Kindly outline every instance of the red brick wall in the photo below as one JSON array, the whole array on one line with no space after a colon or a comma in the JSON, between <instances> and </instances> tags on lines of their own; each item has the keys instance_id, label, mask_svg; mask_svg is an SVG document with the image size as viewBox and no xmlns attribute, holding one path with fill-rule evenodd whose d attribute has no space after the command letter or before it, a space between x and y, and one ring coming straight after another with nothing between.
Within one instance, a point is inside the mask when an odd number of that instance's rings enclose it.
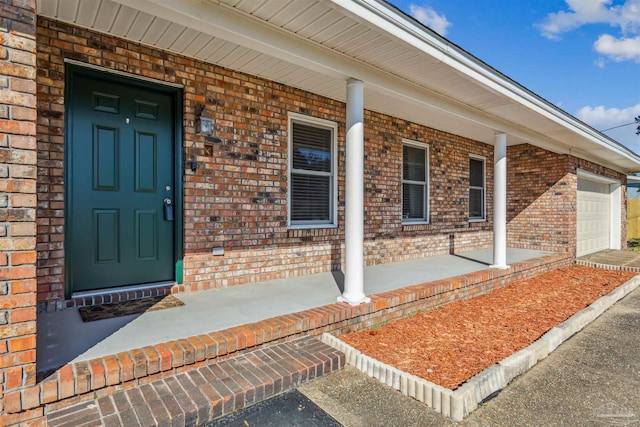
<instances>
[{"instance_id":1,"label":"red brick wall","mask_svg":"<svg viewBox=\"0 0 640 427\"><path fill-rule=\"evenodd\" d=\"M63 299L63 225L64 59L68 58L133 74L184 85L184 158L198 161L199 169L193 173L188 167L184 176L185 249L183 289L191 290L328 271L339 268L343 259L344 157L345 107L343 103L273 82L122 40L42 18L38 26L38 141L39 145L38 216L38 282L40 303ZM365 137L366 263L372 264L446 253L453 247L471 249L491 245L491 213L487 222L470 224L467 220L468 192L468 155L473 154L487 156L488 196L492 193L492 147L487 145L380 114L368 111L365 115ZM289 111L338 122L339 163L338 229L287 230L287 115ZM403 226L401 222L401 173L402 137L429 143L431 163L431 225ZM195 109L200 102L206 104L208 112L215 117L215 139L194 135ZM211 249L223 246L225 256L212 256Z\"/></svg>"},{"instance_id":2,"label":"red brick wall","mask_svg":"<svg viewBox=\"0 0 640 427\"><path fill-rule=\"evenodd\" d=\"M507 219L508 225L507 246L563 252L568 250L569 245L575 246L575 237L572 239L569 229L571 218L575 217L577 181L572 183L567 156L554 153L529 145L509 146L507 152Z\"/></svg>"},{"instance_id":3,"label":"red brick wall","mask_svg":"<svg viewBox=\"0 0 640 427\"><path fill-rule=\"evenodd\" d=\"M577 169L581 169L600 175L626 182L625 175L591 162L566 155L557 154L529 145L508 146L508 177L507 214L508 228L507 245L511 247L564 252L575 254L577 238ZM626 193L623 193L622 202L622 247L626 247Z\"/></svg>"},{"instance_id":4,"label":"red brick wall","mask_svg":"<svg viewBox=\"0 0 640 427\"><path fill-rule=\"evenodd\" d=\"M36 336L36 194L36 83L35 0L7 1L0 1L0 267L0 414L8 411L11 403L3 398L6 392L35 384ZM33 413L22 414L8 421L16 421L42 416L42 409ZM0 417L0 424L5 425L6 418Z\"/></svg>"},{"instance_id":5,"label":"red brick wall","mask_svg":"<svg viewBox=\"0 0 640 427\"><path fill-rule=\"evenodd\" d=\"M490 246L492 242L493 147L488 145L388 116L367 111L365 117L365 235L366 261L367 265L412 259L422 256L431 256L447 254L452 250L472 249ZM430 225L403 225L401 221L402 205L401 201L402 187L402 138L429 143L430 209ZM470 154L486 157L487 207L487 222L468 223L469 159Z\"/></svg>"}]
</instances>

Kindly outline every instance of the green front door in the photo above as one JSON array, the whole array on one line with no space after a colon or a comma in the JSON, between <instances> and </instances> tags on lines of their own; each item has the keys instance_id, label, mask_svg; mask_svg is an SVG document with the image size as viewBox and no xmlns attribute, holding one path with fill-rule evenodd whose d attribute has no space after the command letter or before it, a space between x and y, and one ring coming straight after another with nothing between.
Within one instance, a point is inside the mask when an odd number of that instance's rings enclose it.
<instances>
[{"instance_id":1,"label":"green front door","mask_svg":"<svg viewBox=\"0 0 640 427\"><path fill-rule=\"evenodd\" d=\"M166 203L173 207L175 189L174 152L174 106L172 94L118 81L78 73L74 75L67 96L71 97L67 110L69 130L66 155L67 167L67 193L66 238L67 274L70 290L75 292L170 280L174 280L174 223L165 208Z\"/></svg>"}]
</instances>

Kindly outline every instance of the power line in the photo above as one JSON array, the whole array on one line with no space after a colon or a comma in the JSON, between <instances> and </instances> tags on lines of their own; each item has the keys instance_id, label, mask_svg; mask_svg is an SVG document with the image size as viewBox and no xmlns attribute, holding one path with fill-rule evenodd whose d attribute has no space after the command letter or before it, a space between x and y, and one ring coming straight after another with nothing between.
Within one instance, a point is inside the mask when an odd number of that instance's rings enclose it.
<instances>
[{"instance_id":1,"label":"power line","mask_svg":"<svg viewBox=\"0 0 640 427\"><path fill-rule=\"evenodd\" d=\"M633 121L635 122L632 122L620 125L613 127L600 131L601 132L605 132L622 127L636 124L637 122Z\"/></svg>"}]
</instances>

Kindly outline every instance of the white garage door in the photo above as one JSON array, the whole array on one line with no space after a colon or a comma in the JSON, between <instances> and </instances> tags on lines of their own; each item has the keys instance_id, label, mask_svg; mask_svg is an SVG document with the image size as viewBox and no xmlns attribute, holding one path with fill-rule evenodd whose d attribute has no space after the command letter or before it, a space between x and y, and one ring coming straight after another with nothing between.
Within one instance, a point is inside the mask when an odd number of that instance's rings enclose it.
<instances>
[{"instance_id":1,"label":"white garage door","mask_svg":"<svg viewBox=\"0 0 640 427\"><path fill-rule=\"evenodd\" d=\"M578 179L577 214L577 256L582 256L591 253L610 248L611 240L611 195L610 184L591 181L584 179Z\"/></svg>"}]
</instances>

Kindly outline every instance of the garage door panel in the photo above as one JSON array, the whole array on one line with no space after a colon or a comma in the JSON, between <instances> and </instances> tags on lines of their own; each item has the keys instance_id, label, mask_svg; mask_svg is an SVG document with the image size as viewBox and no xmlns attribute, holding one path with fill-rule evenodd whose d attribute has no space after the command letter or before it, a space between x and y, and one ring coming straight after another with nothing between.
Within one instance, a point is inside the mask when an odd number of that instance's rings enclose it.
<instances>
[{"instance_id":1,"label":"garage door panel","mask_svg":"<svg viewBox=\"0 0 640 427\"><path fill-rule=\"evenodd\" d=\"M577 256L580 256L610 248L611 224L611 204L610 185L596 182L578 179L577 216Z\"/></svg>"},{"instance_id":2,"label":"garage door panel","mask_svg":"<svg viewBox=\"0 0 640 427\"><path fill-rule=\"evenodd\" d=\"M600 194L609 196L610 192L610 185L608 184L591 181L586 180L582 179L579 179L578 184L578 191L586 192L592 194Z\"/></svg>"}]
</instances>

